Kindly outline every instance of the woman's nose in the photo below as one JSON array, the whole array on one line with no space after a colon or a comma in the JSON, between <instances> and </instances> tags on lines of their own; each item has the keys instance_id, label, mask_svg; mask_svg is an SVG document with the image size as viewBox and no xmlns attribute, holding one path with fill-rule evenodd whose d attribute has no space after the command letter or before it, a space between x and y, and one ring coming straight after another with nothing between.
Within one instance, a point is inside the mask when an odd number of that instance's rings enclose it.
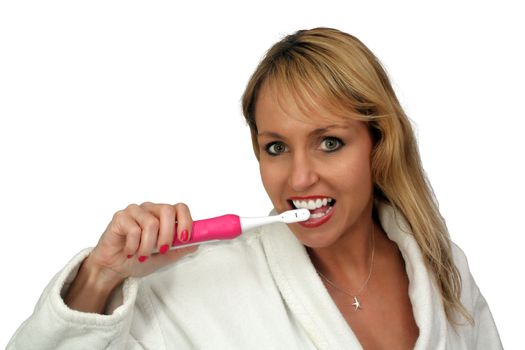
<instances>
[{"instance_id":1,"label":"woman's nose","mask_svg":"<svg viewBox=\"0 0 525 350\"><path fill-rule=\"evenodd\" d=\"M294 155L288 180L289 185L293 190L297 192L301 192L306 191L310 187L319 181L319 176L312 161L304 155L299 155Z\"/></svg>"}]
</instances>

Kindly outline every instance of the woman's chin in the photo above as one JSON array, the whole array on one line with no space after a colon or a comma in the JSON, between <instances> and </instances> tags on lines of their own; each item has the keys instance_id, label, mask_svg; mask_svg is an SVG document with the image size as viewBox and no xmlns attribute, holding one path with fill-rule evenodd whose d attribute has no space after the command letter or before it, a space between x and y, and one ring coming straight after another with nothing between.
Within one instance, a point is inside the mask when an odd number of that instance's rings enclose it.
<instances>
[{"instance_id":1,"label":"woman's chin","mask_svg":"<svg viewBox=\"0 0 525 350\"><path fill-rule=\"evenodd\" d=\"M335 235L328 232L327 231L313 232L298 225L294 224L292 225L295 227L291 227L291 230L294 234L297 239L306 247L314 249L324 248L328 247L332 245L337 241L337 237Z\"/></svg>"}]
</instances>

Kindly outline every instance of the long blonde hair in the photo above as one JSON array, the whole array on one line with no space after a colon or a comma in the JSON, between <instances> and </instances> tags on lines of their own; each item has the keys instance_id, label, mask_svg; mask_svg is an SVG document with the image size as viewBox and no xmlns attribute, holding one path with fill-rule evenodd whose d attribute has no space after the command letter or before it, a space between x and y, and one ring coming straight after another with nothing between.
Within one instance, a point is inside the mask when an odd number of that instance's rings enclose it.
<instances>
[{"instance_id":1,"label":"long blonde hair","mask_svg":"<svg viewBox=\"0 0 525 350\"><path fill-rule=\"evenodd\" d=\"M309 30L302 30L287 36L270 48L249 81L242 98L243 113L250 128L255 155L259 160L259 148L257 142L257 127L255 117L255 106L258 94L263 84L270 84L278 89L280 99L306 112L315 110L320 100L326 109L340 116L365 121L369 127L374 143L371 163L375 197L385 200L403 214L410 226L413 235L421 248L427 266L437 281L447 317L452 324L458 324L455 313L462 314L471 324L474 321L460 301L461 289L461 277L453 261L450 241L446 224L439 211L437 201L422 166L416 140L410 123L397 98L386 73L378 59L364 44L352 35L330 28L316 28Z\"/></svg>"}]
</instances>

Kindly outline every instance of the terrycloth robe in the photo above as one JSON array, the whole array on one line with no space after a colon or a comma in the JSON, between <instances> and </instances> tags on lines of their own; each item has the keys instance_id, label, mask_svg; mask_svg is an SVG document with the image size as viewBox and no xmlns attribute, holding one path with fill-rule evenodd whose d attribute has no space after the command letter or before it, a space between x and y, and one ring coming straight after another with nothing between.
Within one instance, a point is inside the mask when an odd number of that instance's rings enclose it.
<instances>
[{"instance_id":1,"label":"terrycloth robe","mask_svg":"<svg viewBox=\"0 0 525 350\"><path fill-rule=\"evenodd\" d=\"M44 291L35 308L34 313L19 328L7 346L8 350L107 349L226 349L275 349L298 350L321 349L330 350L363 348L330 296L315 270L304 247L296 238L285 223L266 226L249 232L234 240L203 245L194 253L147 277L127 279L111 298L106 315L79 312L68 308L62 298L91 248L80 252L53 279ZM415 349L422 350L502 349L500 339L488 306L472 277L464 253L453 244L453 258L459 269L463 283L461 301L474 318L474 327L467 323L454 329L447 321L440 296L434 280L425 267L420 249L401 214L384 202L376 202L381 224L390 239L398 245L404 259L409 281L409 295L419 332Z\"/></svg>"}]
</instances>

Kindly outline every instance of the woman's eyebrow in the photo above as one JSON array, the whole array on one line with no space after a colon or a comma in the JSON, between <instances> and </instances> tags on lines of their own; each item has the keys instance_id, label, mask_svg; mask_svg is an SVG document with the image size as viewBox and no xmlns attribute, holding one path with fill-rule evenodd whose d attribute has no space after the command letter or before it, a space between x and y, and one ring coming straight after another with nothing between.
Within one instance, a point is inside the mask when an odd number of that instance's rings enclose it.
<instances>
[{"instance_id":1,"label":"woman's eyebrow","mask_svg":"<svg viewBox=\"0 0 525 350\"><path fill-rule=\"evenodd\" d=\"M339 128L340 129L348 129L351 127L347 125L343 125L333 124L335 125L331 125L313 130L309 134L310 137L319 135L324 133L331 129ZM257 134L258 137L265 136L271 137L273 138L286 139L286 137L281 135L280 134L276 132L266 131L262 131Z\"/></svg>"}]
</instances>

